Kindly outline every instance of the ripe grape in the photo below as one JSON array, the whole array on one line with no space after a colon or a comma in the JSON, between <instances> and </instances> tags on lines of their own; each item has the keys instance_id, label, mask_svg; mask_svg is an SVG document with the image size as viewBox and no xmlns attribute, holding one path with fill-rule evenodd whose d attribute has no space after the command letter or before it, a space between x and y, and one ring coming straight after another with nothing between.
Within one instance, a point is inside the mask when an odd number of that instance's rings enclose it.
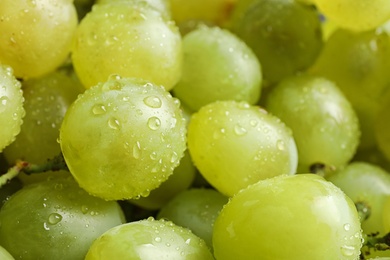
<instances>
[{"instance_id":1,"label":"ripe grape","mask_svg":"<svg viewBox=\"0 0 390 260\"><path fill-rule=\"evenodd\" d=\"M0 152L7 146L14 141L16 136L19 134L25 112L23 105L24 100L23 95L21 88L21 84L14 76L12 68L8 66L0 64L0 131Z\"/></svg>"},{"instance_id":2,"label":"ripe grape","mask_svg":"<svg viewBox=\"0 0 390 260\"><path fill-rule=\"evenodd\" d=\"M143 5L139 3L130 4L125 1L120 1L109 4L101 4L95 5L91 12L82 20L76 32L75 41L72 52L72 60L76 72L84 86L88 88L106 80L112 74L117 74L124 77L137 77L163 86L168 90L172 89L181 76L182 56L180 33L174 23L163 17L161 13L147 5Z\"/></svg>"},{"instance_id":3,"label":"ripe grape","mask_svg":"<svg viewBox=\"0 0 390 260\"><path fill-rule=\"evenodd\" d=\"M262 66L264 80L271 84L278 82L284 78L306 69L315 61L322 47L322 37L320 20L316 11L311 7L300 4L293 0L252 0L250 1L240 1L232 15L232 19L230 23L231 30L246 42L251 49L255 52Z\"/></svg>"},{"instance_id":4,"label":"ripe grape","mask_svg":"<svg viewBox=\"0 0 390 260\"><path fill-rule=\"evenodd\" d=\"M378 30L357 33L346 30L338 29L330 36L316 62L310 70L312 74L324 77L336 83L352 105L359 119L362 135L359 149L363 149L372 148L376 143L373 125L378 112L380 108L380 104L389 88L389 84L390 80L388 72L390 65L390 34L382 29L378 28Z\"/></svg>"},{"instance_id":5,"label":"ripe grape","mask_svg":"<svg viewBox=\"0 0 390 260\"><path fill-rule=\"evenodd\" d=\"M331 183L316 175L310 174L297 174L280 176L258 182L237 193L222 210L214 225L213 241L214 255L217 260L258 259L271 260L280 259L299 260L306 259L327 260L331 259L348 260L358 260L362 243L362 238L359 218L354 204L341 190Z\"/></svg>"},{"instance_id":6,"label":"ripe grape","mask_svg":"<svg viewBox=\"0 0 390 260\"><path fill-rule=\"evenodd\" d=\"M177 97L188 107L194 111L198 110L203 106L209 103L219 100L230 100L245 101L251 104L255 104L260 97L262 76L260 63L255 55L247 45L236 36L228 31L215 27L211 28L202 26L183 37L183 50L184 54L183 69L183 74L180 80L173 89L173 93Z\"/></svg>"},{"instance_id":7,"label":"ripe grape","mask_svg":"<svg viewBox=\"0 0 390 260\"><path fill-rule=\"evenodd\" d=\"M378 232L383 235L390 231L390 226L385 228L382 221L385 200L390 196L390 174L379 167L365 162L353 162L332 175L327 179L343 190L348 197L352 199L354 203L363 203L370 211L367 219L362 220L362 228L365 233L369 234Z\"/></svg>"},{"instance_id":8,"label":"ripe grape","mask_svg":"<svg viewBox=\"0 0 390 260\"><path fill-rule=\"evenodd\" d=\"M360 132L358 119L350 103L334 83L325 78L308 75L302 75L288 78L279 83L271 92L268 96L266 107L268 111L281 119L286 125L292 129L293 135L297 145L299 166L299 172L309 172L310 166L317 163L323 164L329 166L341 167L351 160L356 150L359 143Z\"/></svg>"},{"instance_id":9,"label":"ripe grape","mask_svg":"<svg viewBox=\"0 0 390 260\"><path fill-rule=\"evenodd\" d=\"M117 202L110 202L91 196L81 189L74 180L70 178L59 178L28 185L17 192L5 203L0 212L0 244L6 249L17 259L67 259L71 260L84 259L88 249L94 240L107 230L125 222L123 213Z\"/></svg>"},{"instance_id":10,"label":"ripe grape","mask_svg":"<svg viewBox=\"0 0 390 260\"><path fill-rule=\"evenodd\" d=\"M35 164L45 163L48 158L52 158L60 153L60 147L57 141L59 134L59 129L66 111L71 104L83 90L82 86L78 82L66 75L60 72L53 72L42 77L27 80L22 83L24 102L24 107L26 112L20 132L13 143L4 150L4 154L8 161L12 164L18 159L22 159Z\"/></svg>"},{"instance_id":11,"label":"ripe grape","mask_svg":"<svg viewBox=\"0 0 390 260\"><path fill-rule=\"evenodd\" d=\"M63 63L69 54L71 49L71 44L77 24L77 13L72 0L36 0L32 1L20 0L0 0L0 63L7 64L13 68L16 77L21 78L39 77L49 72L53 71Z\"/></svg>"},{"instance_id":12,"label":"ripe grape","mask_svg":"<svg viewBox=\"0 0 390 260\"><path fill-rule=\"evenodd\" d=\"M320 12L321 12L330 19L335 21L340 27L356 31L365 31L374 29L390 19L390 2L387 0L373 0L369 1L363 0L313 0Z\"/></svg>"},{"instance_id":13,"label":"ripe grape","mask_svg":"<svg viewBox=\"0 0 390 260\"><path fill-rule=\"evenodd\" d=\"M109 200L116 200L129 199L141 196L146 196L170 176L182 157L186 147L186 125L180 109L180 102L172 97L162 86L157 86L142 80L114 76L104 83L100 83L84 92L69 108L63 121L60 131L60 146L67 164L71 172L82 188L94 195Z\"/></svg>"},{"instance_id":14,"label":"ripe grape","mask_svg":"<svg viewBox=\"0 0 390 260\"><path fill-rule=\"evenodd\" d=\"M160 219L167 219L180 226L188 228L196 235L203 239L210 248L212 248L212 233L215 220L224 205L228 202L228 198L213 189L206 189L202 188L198 189L189 189L178 194L171 200L167 204L162 207L157 216Z\"/></svg>"},{"instance_id":15,"label":"ripe grape","mask_svg":"<svg viewBox=\"0 0 390 260\"><path fill-rule=\"evenodd\" d=\"M96 0L96 4L109 4L121 1L125 1L129 3L130 4L138 4L142 2L154 8L162 14L167 17L170 17L170 12L171 12L169 4L169 0Z\"/></svg>"},{"instance_id":16,"label":"ripe grape","mask_svg":"<svg viewBox=\"0 0 390 260\"><path fill-rule=\"evenodd\" d=\"M204 241L185 228L180 227L168 221L162 220L154 220L152 217L148 219L125 224L112 228L96 239L89 250L85 260L110 259L158 259L169 260L173 259L178 260L194 259L205 260L210 260L214 259L207 247Z\"/></svg>"},{"instance_id":17,"label":"ripe grape","mask_svg":"<svg viewBox=\"0 0 390 260\"><path fill-rule=\"evenodd\" d=\"M223 194L230 196L259 180L283 174L295 174L298 160L296 146L290 129L285 126L278 118L255 106L250 106L247 102L225 101L217 101L203 107L191 117L188 129L188 149L196 166L208 182Z\"/></svg>"}]
</instances>

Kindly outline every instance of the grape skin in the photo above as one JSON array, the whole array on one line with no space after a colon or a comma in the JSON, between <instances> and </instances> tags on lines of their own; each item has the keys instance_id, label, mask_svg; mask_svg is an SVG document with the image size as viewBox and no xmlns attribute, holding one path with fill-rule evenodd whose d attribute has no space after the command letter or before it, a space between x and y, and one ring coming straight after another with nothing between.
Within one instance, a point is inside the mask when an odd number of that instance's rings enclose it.
<instances>
[{"instance_id":1,"label":"grape skin","mask_svg":"<svg viewBox=\"0 0 390 260\"><path fill-rule=\"evenodd\" d=\"M0 131L0 152L7 146L15 140L15 137L19 134L25 113L23 105L24 100L23 93L21 89L21 84L14 76L12 68L8 66L0 64Z\"/></svg>"},{"instance_id":2,"label":"grape skin","mask_svg":"<svg viewBox=\"0 0 390 260\"><path fill-rule=\"evenodd\" d=\"M331 183L316 175L310 174L298 174L296 175L284 175L261 181L242 190L231 199L227 205L223 208L214 225L213 242L215 256L217 260L257 259L272 260L278 259L299 260L306 259L327 260L331 259L348 260L357 260L363 243L359 218L354 204L341 190Z\"/></svg>"},{"instance_id":3,"label":"grape skin","mask_svg":"<svg viewBox=\"0 0 390 260\"><path fill-rule=\"evenodd\" d=\"M90 193L108 200L118 200L135 198L141 196L146 196L170 176L182 157L186 148L186 125L180 109L180 103L175 99L161 86L157 86L142 80L113 76L107 82L99 84L87 90L71 105L66 114L60 130L60 146L67 164L71 172L80 185Z\"/></svg>"}]
</instances>

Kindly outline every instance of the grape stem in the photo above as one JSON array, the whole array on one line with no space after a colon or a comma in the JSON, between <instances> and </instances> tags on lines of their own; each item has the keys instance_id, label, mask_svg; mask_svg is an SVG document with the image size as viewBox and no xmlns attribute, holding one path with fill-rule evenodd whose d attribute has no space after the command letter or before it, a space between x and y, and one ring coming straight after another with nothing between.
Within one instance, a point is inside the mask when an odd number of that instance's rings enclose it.
<instances>
[{"instance_id":1,"label":"grape stem","mask_svg":"<svg viewBox=\"0 0 390 260\"><path fill-rule=\"evenodd\" d=\"M8 182L22 172L28 175L46 172L49 171L55 171L64 170L69 171L63 156L61 152L60 154L48 160L44 163L39 165L30 163L26 161L21 160L17 160L14 166L9 169L6 173L0 176L0 187L4 186Z\"/></svg>"},{"instance_id":2,"label":"grape stem","mask_svg":"<svg viewBox=\"0 0 390 260\"><path fill-rule=\"evenodd\" d=\"M364 246L367 250L367 254L369 255L370 248L371 249L375 251L385 251L390 250L390 233L388 233L383 236L379 236L379 233L374 233L366 236L364 241ZM365 254L363 251L360 259L365 259Z\"/></svg>"}]
</instances>

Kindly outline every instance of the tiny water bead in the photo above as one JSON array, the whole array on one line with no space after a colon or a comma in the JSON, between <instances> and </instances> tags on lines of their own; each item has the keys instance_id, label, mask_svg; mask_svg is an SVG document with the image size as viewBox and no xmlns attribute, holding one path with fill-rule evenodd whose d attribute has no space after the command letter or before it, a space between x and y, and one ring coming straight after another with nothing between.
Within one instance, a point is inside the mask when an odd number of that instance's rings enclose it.
<instances>
[{"instance_id":1,"label":"tiny water bead","mask_svg":"<svg viewBox=\"0 0 390 260\"><path fill-rule=\"evenodd\" d=\"M57 213L53 213L49 215L48 219L48 223L52 225L58 224L62 219L62 215L61 215Z\"/></svg>"},{"instance_id":2,"label":"tiny water bead","mask_svg":"<svg viewBox=\"0 0 390 260\"><path fill-rule=\"evenodd\" d=\"M160 108L162 106L162 102L160 98L157 96L149 96L145 98L144 99L144 103L148 106L154 108Z\"/></svg>"}]
</instances>

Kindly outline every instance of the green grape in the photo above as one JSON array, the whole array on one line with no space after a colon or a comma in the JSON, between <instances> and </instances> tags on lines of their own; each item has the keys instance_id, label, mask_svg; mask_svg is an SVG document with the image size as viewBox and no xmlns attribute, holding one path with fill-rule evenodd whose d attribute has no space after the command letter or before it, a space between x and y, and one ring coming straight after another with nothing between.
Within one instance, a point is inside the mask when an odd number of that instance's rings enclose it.
<instances>
[{"instance_id":1,"label":"green grape","mask_svg":"<svg viewBox=\"0 0 390 260\"><path fill-rule=\"evenodd\" d=\"M390 231L390 227L384 228L382 220L384 203L390 194L390 174L379 167L375 166L375 165L363 162L353 162L331 176L327 179L340 188L355 203L362 203L365 207L369 208L369 215L367 219L362 220L362 228L364 233L367 234L378 232L382 235L384 235Z\"/></svg>"},{"instance_id":2,"label":"green grape","mask_svg":"<svg viewBox=\"0 0 390 260\"><path fill-rule=\"evenodd\" d=\"M369 1L363 0L313 0L320 12L321 12L330 19L335 21L340 27L357 31L365 31L374 29L390 19L390 2L387 0L373 0Z\"/></svg>"},{"instance_id":3,"label":"green grape","mask_svg":"<svg viewBox=\"0 0 390 260\"><path fill-rule=\"evenodd\" d=\"M16 260L11 256L13 255L10 255L8 251L1 246L0 247L0 259L5 260Z\"/></svg>"},{"instance_id":4,"label":"green grape","mask_svg":"<svg viewBox=\"0 0 390 260\"><path fill-rule=\"evenodd\" d=\"M212 248L212 235L214 223L224 205L228 202L228 198L224 196L220 193L212 189L189 189L177 195L159 211L157 218L162 219L167 219L180 226L188 228L196 235L203 239L210 248Z\"/></svg>"},{"instance_id":5,"label":"green grape","mask_svg":"<svg viewBox=\"0 0 390 260\"><path fill-rule=\"evenodd\" d=\"M286 77L308 68L314 62L320 51L322 46L322 41L321 24L317 13L313 8L303 5L292 0L252 0L239 2L237 7L233 13L230 27L234 33L241 37L256 54L262 66L264 80L271 84L279 81Z\"/></svg>"},{"instance_id":6,"label":"green grape","mask_svg":"<svg viewBox=\"0 0 390 260\"><path fill-rule=\"evenodd\" d=\"M5 203L0 212L0 244L6 249L17 259L83 259L93 241L107 230L125 222L122 210L116 202L110 202L91 196L81 189L72 178L58 178L28 185L16 193Z\"/></svg>"},{"instance_id":7,"label":"green grape","mask_svg":"<svg viewBox=\"0 0 390 260\"><path fill-rule=\"evenodd\" d=\"M96 0L96 4L108 4L124 1L122 2L127 2L130 4L138 4L143 2L149 5L157 10L162 14L167 17L169 17L171 16L170 11L169 0Z\"/></svg>"},{"instance_id":8,"label":"green grape","mask_svg":"<svg viewBox=\"0 0 390 260\"><path fill-rule=\"evenodd\" d=\"M165 205L177 194L185 190L190 187L195 177L196 171L188 151L186 151L183 158L180 160L180 164L175 168L172 175L156 189L151 191L147 197L141 197L137 199L130 200L131 203L143 208L151 210L155 210L159 209Z\"/></svg>"},{"instance_id":9,"label":"green grape","mask_svg":"<svg viewBox=\"0 0 390 260\"><path fill-rule=\"evenodd\" d=\"M362 237L359 219L355 206L349 198L338 188L318 175L308 174L298 174L291 176L280 176L257 182L236 194L222 210L215 222L213 236L214 255L217 260L257 259L270 260L280 259L299 260L306 259L327 260L331 259L346 260L358 260L362 243Z\"/></svg>"},{"instance_id":10,"label":"green grape","mask_svg":"<svg viewBox=\"0 0 390 260\"><path fill-rule=\"evenodd\" d=\"M62 124L60 131L60 146L67 164L71 172L82 188L94 195L109 200L116 200L129 199L141 196L146 196L170 176L182 157L186 147L186 124L180 109L180 102L174 98L161 86L157 86L142 80L113 76L107 81L99 84L87 90L69 107Z\"/></svg>"},{"instance_id":11,"label":"green grape","mask_svg":"<svg viewBox=\"0 0 390 260\"><path fill-rule=\"evenodd\" d=\"M188 129L188 149L196 166L208 182L224 195L231 196L243 188L260 180L283 174L295 174L298 160L296 146L290 130L278 119L259 107L251 106L245 102L227 101L217 101L203 107L192 116Z\"/></svg>"},{"instance_id":12,"label":"green grape","mask_svg":"<svg viewBox=\"0 0 390 260\"><path fill-rule=\"evenodd\" d=\"M389 84L390 80L388 71L390 67L390 34L384 30L380 29L361 33L354 33L347 30L337 29L329 38L316 62L310 71L313 74L325 77L336 83L337 85L351 103L359 119L362 134L359 149L366 149L376 145L374 130L373 125L379 109L381 101L385 93L389 88Z\"/></svg>"},{"instance_id":13,"label":"green grape","mask_svg":"<svg viewBox=\"0 0 390 260\"><path fill-rule=\"evenodd\" d=\"M21 127L21 131L13 143L4 150L4 154L8 161L12 164L18 159L22 159L35 164L42 164L48 159L58 155L61 151L57 140L59 136L59 129L66 111L71 104L83 90L83 87L70 77L60 72L52 72L42 77L33 79L26 80L22 84L24 100L24 106L26 113Z\"/></svg>"},{"instance_id":14,"label":"green grape","mask_svg":"<svg viewBox=\"0 0 390 260\"><path fill-rule=\"evenodd\" d=\"M155 220L151 217L146 220L142 220L121 225L113 228L107 231L94 242L89 250L85 260L112 259L124 259L141 260L148 259L177 260L210 260L214 259L207 247L204 241L185 228L177 226L171 222L163 220Z\"/></svg>"},{"instance_id":15,"label":"green grape","mask_svg":"<svg viewBox=\"0 0 390 260\"><path fill-rule=\"evenodd\" d=\"M17 178L13 178L4 185L0 187L0 209L2 206L11 196L12 195L23 187L22 182ZM0 258L1 260L1 256Z\"/></svg>"},{"instance_id":16,"label":"green grape","mask_svg":"<svg viewBox=\"0 0 390 260\"><path fill-rule=\"evenodd\" d=\"M230 100L245 101L251 104L255 104L260 97L262 76L260 63L255 55L247 45L236 36L228 31L217 27L211 28L202 26L188 34L183 38L183 49L184 55L183 70L183 74L179 82L175 86L173 90L174 95L180 99L184 104L194 111L198 110L203 106L209 103L219 100Z\"/></svg>"},{"instance_id":17,"label":"green grape","mask_svg":"<svg viewBox=\"0 0 390 260\"><path fill-rule=\"evenodd\" d=\"M112 74L117 74L124 77L131 77L142 78L158 85L162 85L168 90L172 89L181 76L182 62L181 37L179 32L174 23L164 18L161 13L147 5L136 4L132 5L122 1L109 4L95 5L93 9L81 22L77 30L72 53L72 60L76 72L84 86L88 88L106 80Z\"/></svg>"},{"instance_id":18,"label":"green grape","mask_svg":"<svg viewBox=\"0 0 390 260\"><path fill-rule=\"evenodd\" d=\"M23 105L24 100L23 95L21 88L21 84L14 76L12 68L8 66L0 64L0 125L1 123L0 132L0 152L7 146L15 140L15 138L20 132L21 127L25 113Z\"/></svg>"},{"instance_id":19,"label":"green grape","mask_svg":"<svg viewBox=\"0 0 390 260\"><path fill-rule=\"evenodd\" d=\"M189 21L201 21L212 24L217 25L224 25L230 16L231 12L235 5L238 0L177 0L169 0L171 11L172 17L179 25L185 23Z\"/></svg>"},{"instance_id":20,"label":"green grape","mask_svg":"<svg viewBox=\"0 0 390 260\"><path fill-rule=\"evenodd\" d=\"M390 96L390 91L389 94L384 98L382 103L379 105L378 112L375 119L373 129L377 143L377 146L383 154L388 161L390 160L390 121L389 123L390 115L390 102L389 104Z\"/></svg>"},{"instance_id":21,"label":"green grape","mask_svg":"<svg viewBox=\"0 0 390 260\"><path fill-rule=\"evenodd\" d=\"M77 24L77 13L72 0L36 0L32 1L20 0L0 0L0 63L7 64L13 68L16 76L22 78L38 77L54 70L62 64L70 53L71 44Z\"/></svg>"},{"instance_id":22,"label":"green grape","mask_svg":"<svg viewBox=\"0 0 390 260\"><path fill-rule=\"evenodd\" d=\"M281 119L286 125L292 129L294 138L296 142L298 150L299 172L309 172L310 167L314 164L320 163L325 165L339 167L344 165L351 160L358 146L360 137L359 124L357 117L349 102L334 83L325 78L308 75L301 75L286 79L274 88L268 96L266 107L268 111Z\"/></svg>"}]
</instances>

